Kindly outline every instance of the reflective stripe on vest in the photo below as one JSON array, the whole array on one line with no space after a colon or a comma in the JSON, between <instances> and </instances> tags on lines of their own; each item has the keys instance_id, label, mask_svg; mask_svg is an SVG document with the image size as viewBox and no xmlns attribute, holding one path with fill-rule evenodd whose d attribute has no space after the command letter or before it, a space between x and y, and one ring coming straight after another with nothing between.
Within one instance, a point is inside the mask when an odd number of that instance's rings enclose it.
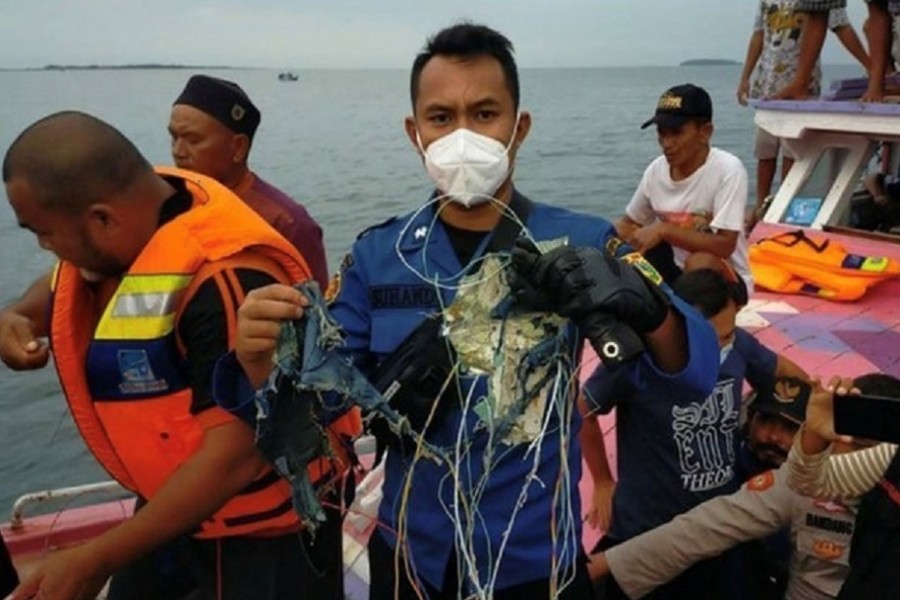
<instances>
[{"instance_id":1,"label":"reflective stripe on vest","mask_svg":"<svg viewBox=\"0 0 900 600\"><path fill-rule=\"evenodd\" d=\"M128 275L122 281L112 302L108 305L95 334L95 339L103 340L130 339L138 340L153 339L172 331L174 326L176 310L181 303L183 293L191 282L193 276L183 275Z\"/></svg>"}]
</instances>

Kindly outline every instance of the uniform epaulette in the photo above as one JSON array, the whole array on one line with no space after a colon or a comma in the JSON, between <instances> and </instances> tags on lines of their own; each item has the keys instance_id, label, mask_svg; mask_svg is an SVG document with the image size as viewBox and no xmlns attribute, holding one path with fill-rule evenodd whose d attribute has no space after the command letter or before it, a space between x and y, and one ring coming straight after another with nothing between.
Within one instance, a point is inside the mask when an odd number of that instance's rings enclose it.
<instances>
[{"instance_id":1,"label":"uniform epaulette","mask_svg":"<svg viewBox=\"0 0 900 600\"><path fill-rule=\"evenodd\" d=\"M392 223L398 219L398 217L394 216L382 222L371 226L365 229L359 233L356 239L360 240L374 230L384 227Z\"/></svg>"}]
</instances>

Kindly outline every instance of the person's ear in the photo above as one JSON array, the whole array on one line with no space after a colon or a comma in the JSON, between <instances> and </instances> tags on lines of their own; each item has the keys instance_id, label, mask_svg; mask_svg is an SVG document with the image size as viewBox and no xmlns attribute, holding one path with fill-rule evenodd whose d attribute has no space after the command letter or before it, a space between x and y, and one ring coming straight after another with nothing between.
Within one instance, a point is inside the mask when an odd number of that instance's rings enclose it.
<instances>
[{"instance_id":1,"label":"person's ear","mask_svg":"<svg viewBox=\"0 0 900 600\"><path fill-rule=\"evenodd\" d=\"M87 227L95 233L109 233L119 226L119 220L115 210L111 205L103 203L95 203L87 208L85 212L86 222Z\"/></svg>"},{"instance_id":2,"label":"person's ear","mask_svg":"<svg viewBox=\"0 0 900 600\"><path fill-rule=\"evenodd\" d=\"M249 136L245 134L237 134L232 137L231 145L232 151L232 159L235 164L242 164L246 162L248 158L251 144Z\"/></svg>"},{"instance_id":3,"label":"person's ear","mask_svg":"<svg viewBox=\"0 0 900 600\"><path fill-rule=\"evenodd\" d=\"M404 128L408 138L416 151L419 155L423 155L424 149L419 138L418 131L414 115L409 115L404 120Z\"/></svg>"},{"instance_id":4,"label":"person's ear","mask_svg":"<svg viewBox=\"0 0 900 600\"><path fill-rule=\"evenodd\" d=\"M531 114L527 111L521 111L519 114L518 124L512 148L514 150L518 150L528 135L532 124L532 119Z\"/></svg>"},{"instance_id":5,"label":"person's ear","mask_svg":"<svg viewBox=\"0 0 900 600\"><path fill-rule=\"evenodd\" d=\"M703 139L707 144L710 140L714 132L714 126L711 121L707 121L701 125L700 130Z\"/></svg>"},{"instance_id":6,"label":"person's ear","mask_svg":"<svg viewBox=\"0 0 900 600\"><path fill-rule=\"evenodd\" d=\"M98 202L89 206L83 213L84 223L84 227L90 234L93 239L98 240L115 236L121 227L121 220L113 205Z\"/></svg>"}]
</instances>

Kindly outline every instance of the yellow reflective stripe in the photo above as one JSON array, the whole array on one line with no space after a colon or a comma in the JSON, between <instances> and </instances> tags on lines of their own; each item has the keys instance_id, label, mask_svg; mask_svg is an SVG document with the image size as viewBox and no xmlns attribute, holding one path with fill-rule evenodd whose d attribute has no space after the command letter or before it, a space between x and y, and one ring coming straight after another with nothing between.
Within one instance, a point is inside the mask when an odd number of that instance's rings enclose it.
<instances>
[{"instance_id":1,"label":"yellow reflective stripe","mask_svg":"<svg viewBox=\"0 0 900 600\"><path fill-rule=\"evenodd\" d=\"M95 333L95 339L104 340L119 339L140 340L155 339L170 333L174 326L176 308L181 297L192 280L192 275L129 275L124 278L106 308Z\"/></svg>"},{"instance_id":2,"label":"yellow reflective stripe","mask_svg":"<svg viewBox=\"0 0 900 600\"><path fill-rule=\"evenodd\" d=\"M62 261L57 260L54 265L53 268L50 281L51 287L51 292L55 291L58 280L59 273L62 263Z\"/></svg>"}]
</instances>

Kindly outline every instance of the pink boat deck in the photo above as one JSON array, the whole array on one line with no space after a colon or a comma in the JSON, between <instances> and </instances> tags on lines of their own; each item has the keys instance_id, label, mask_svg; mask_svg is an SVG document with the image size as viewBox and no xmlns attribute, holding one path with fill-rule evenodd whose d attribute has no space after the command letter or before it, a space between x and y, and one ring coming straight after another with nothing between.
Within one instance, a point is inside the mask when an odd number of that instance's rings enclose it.
<instances>
[{"instance_id":1,"label":"pink boat deck","mask_svg":"<svg viewBox=\"0 0 900 600\"><path fill-rule=\"evenodd\" d=\"M877 370L900 378L900 279L894 278L870 289L862 299L852 303L833 302L806 296L776 294L759 291L754 294L749 304L738 316L739 325L752 332L767 346L796 362L811 374L826 380L834 375L853 377ZM825 236L842 244L851 252L864 255L888 256L900 262L900 245L833 233L812 232L810 236ZM782 232L782 227L761 224L754 233L754 239Z\"/></svg>"}]
</instances>

